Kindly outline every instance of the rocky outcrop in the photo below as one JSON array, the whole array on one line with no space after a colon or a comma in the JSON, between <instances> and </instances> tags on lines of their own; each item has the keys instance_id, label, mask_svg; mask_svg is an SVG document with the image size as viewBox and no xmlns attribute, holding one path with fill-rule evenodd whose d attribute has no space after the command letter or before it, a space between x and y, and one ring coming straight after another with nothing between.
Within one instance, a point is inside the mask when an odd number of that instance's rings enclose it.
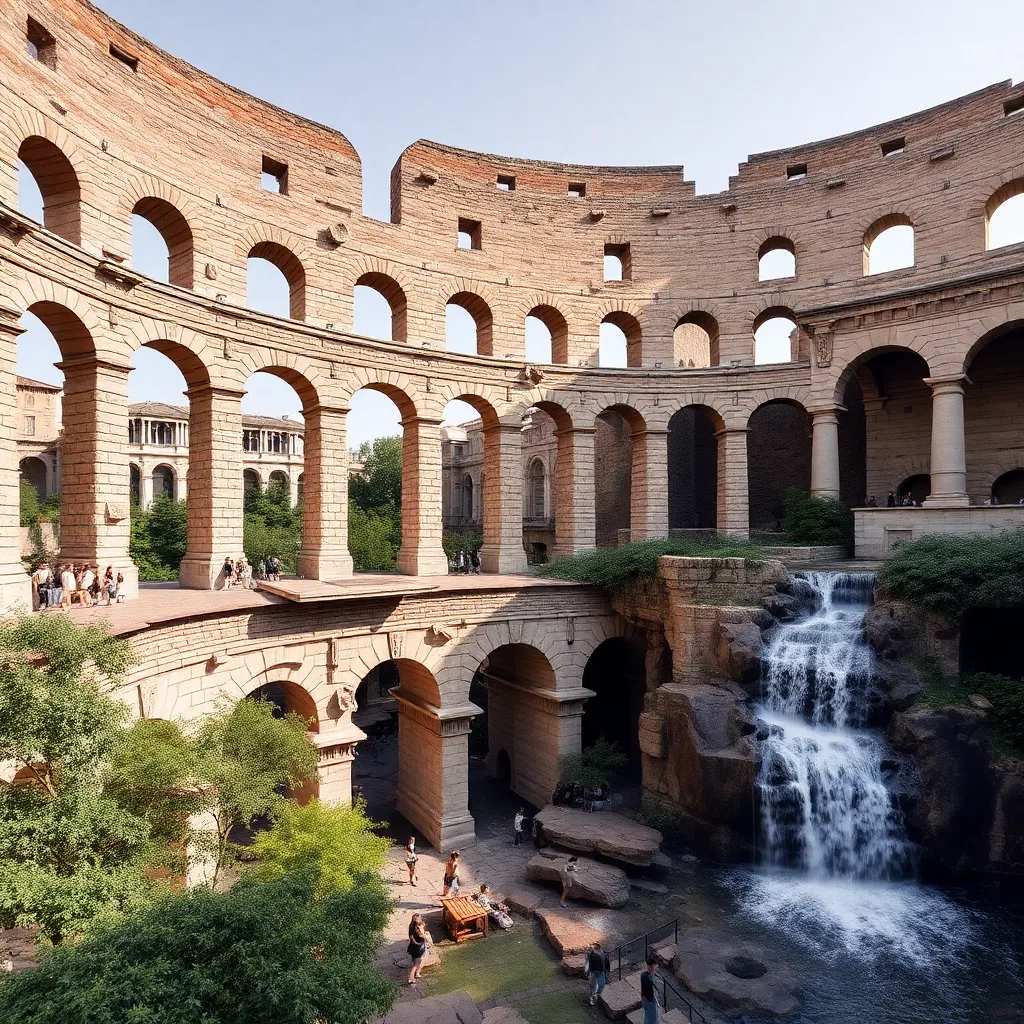
<instances>
[{"instance_id":1,"label":"rocky outcrop","mask_svg":"<svg viewBox=\"0 0 1024 1024\"><path fill-rule=\"evenodd\" d=\"M581 856L577 861L577 870L572 873L568 898L587 900L608 907L618 908L625 905L629 898L630 884L628 878L622 869ZM531 858L527 865L527 878L533 881L547 882L560 886L562 881L562 871L568 859L567 855L544 851Z\"/></svg>"},{"instance_id":2,"label":"rocky outcrop","mask_svg":"<svg viewBox=\"0 0 1024 1024\"><path fill-rule=\"evenodd\" d=\"M552 947L559 958L582 953L588 950L594 942L605 942L607 933L590 926L580 915L565 910L539 909L536 914Z\"/></svg>"},{"instance_id":3,"label":"rocky outcrop","mask_svg":"<svg viewBox=\"0 0 1024 1024\"><path fill-rule=\"evenodd\" d=\"M703 929L689 929L680 934L672 964L672 972L694 994L709 1001L714 1005L734 1012L786 1018L797 1013L802 1003L803 990L791 968L783 961L765 948L736 938L726 933Z\"/></svg>"},{"instance_id":4,"label":"rocky outcrop","mask_svg":"<svg viewBox=\"0 0 1024 1024\"><path fill-rule=\"evenodd\" d=\"M762 630L747 609L728 609L739 613L733 621L723 621L724 615L719 618L716 654L720 668L727 677L747 687L755 687L759 681L761 670Z\"/></svg>"},{"instance_id":5,"label":"rocky outcrop","mask_svg":"<svg viewBox=\"0 0 1024 1024\"><path fill-rule=\"evenodd\" d=\"M591 812L560 806L549 805L535 816L543 828L544 837L552 844L580 853L593 853L609 859L636 866L648 867L657 861L663 837L661 833L622 815L605 811Z\"/></svg>"}]
</instances>

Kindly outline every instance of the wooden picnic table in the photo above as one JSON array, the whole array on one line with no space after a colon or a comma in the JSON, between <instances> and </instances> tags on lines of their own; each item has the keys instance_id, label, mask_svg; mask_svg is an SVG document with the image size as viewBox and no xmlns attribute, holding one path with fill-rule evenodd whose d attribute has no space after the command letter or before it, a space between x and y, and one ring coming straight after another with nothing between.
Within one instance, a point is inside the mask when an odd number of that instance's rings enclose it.
<instances>
[{"instance_id":1,"label":"wooden picnic table","mask_svg":"<svg viewBox=\"0 0 1024 1024\"><path fill-rule=\"evenodd\" d=\"M446 933L451 940L457 943L469 938L488 935L488 911L467 896L442 897L443 919Z\"/></svg>"}]
</instances>

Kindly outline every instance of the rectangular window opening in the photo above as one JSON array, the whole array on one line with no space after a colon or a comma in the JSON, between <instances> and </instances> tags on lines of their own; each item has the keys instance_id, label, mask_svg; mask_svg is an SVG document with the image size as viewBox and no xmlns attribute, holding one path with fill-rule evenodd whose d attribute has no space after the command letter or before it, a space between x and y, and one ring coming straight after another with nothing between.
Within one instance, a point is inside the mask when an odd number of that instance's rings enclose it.
<instances>
[{"instance_id":1,"label":"rectangular window opening","mask_svg":"<svg viewBox=\"0 0 1024 1024\"><path fill-rule=\"evenodd\" d=\"M586 195L586 183L569 183L568 188L568 196L571 198L584 198Z\"/></svg>"},{"instance_id":2,"label":"rectangular window opening","mask_svg":"<svg viewBox=\"0 0 1024 1024\"><path fill-rule=\"evenodd\" d=\"M28 15L26 34L26 49L29 56L52 69L56 67L56 41L52 34L40 23Z\"/></svg>"},{"instance_id":3,"label":"rectangular window opening","mask_svg":"<svg viewBox=\"0 0 1024 1024\"><path fill-rule=\"evenodd\" d=\"M516 180L515 176L509 175L497 175L496 185L497 189L505 191L513 191L516 187Z\"/></svg>"},{"instance_id":4,"label":"rectangular window opening","mask_svg":"<svg viewBox=\"0 0 1024 1024\"><path fill-rule=\"evenodd\" d=\"M903 153L906 147L905 138L901 137L881 144L881 153L883 157L886 157Z\"/></svg>"},{"instance_id":5,"label":"rectangular window opening","mask_svg":"<svg viewBox=\"0 0 1024 1024\"><path fill-rule=\"evenodd\" d=\"M132 72L137 72L139 60L138 56L131 54L113 43L109 43L109 50L110 56L127 66Z\"/></svg>"},{"instance_id":6,"label":"rectangular window opening","mask_svg":"<svg viewBox=\"0 0 1024 1024\"><path fill-rule=\"evenodd\" d=\"M1004 116L1009 117L1024 112L1024 94L1006 101L1003 103Z\"/></svg>"},{"instance_id":7,"label":"rectangular window opening","mask_svg":"<svg viewBox=\"0 0 1024 1024\"><path fill-rule=\"evenodd\" d=\"M26 416L25 421L25 434L29 436L34 436L36 432L36 421L34 416Z\"/></svg>"},{"instance_id":8,"label":"rectangular window opening","mask_svg":"<svg viewBox=\"0 0 1024 1024\"><path fill-rule=\"evenodd\" d=\"M607 243L604 247L604 281L626 281L631 280L631 248L630 243Z\"/></svg>"},{"instance_id":9,"label":"rectangular window opening","mask_svg":"<svg viewBox=\"0 0 1024 1024\"><path fill-rule=\"evenodd\" d=\"M482 246L482 226L480 221L459 217L457 226L458 234L458 248L463 249L481 250Z\"/></svg>"},{"instance_id":10,"label":"rectangular window opening","mask_svg":"<svg viewBox=\"0 0 1024 1024\"><path fill-rule=\"evenodd\" d=\"M261 172L261 188L265 191L283 194L287 194L288 188L288 165L263 154Z\"/></svg>"},{"instance_id":11,"label":"rectangular window opening","mask_svg":"<svg viewBox=\"0 0 1024 1024\"><path fill-rule=\"evenodd\" d=\"M808 173L808 165L804 163L788 166L785 172L789 181L801 180L807 177Z\"/></svg>"}]
</instances>

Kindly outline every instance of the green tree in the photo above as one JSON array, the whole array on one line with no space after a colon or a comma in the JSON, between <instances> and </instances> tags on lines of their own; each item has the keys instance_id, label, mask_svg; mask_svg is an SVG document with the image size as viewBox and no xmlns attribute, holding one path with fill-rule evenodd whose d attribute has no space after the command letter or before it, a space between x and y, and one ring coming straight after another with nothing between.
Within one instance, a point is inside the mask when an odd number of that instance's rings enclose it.
<instances>
[{"instance_id":1,"label":"green tree","mask_svg":"<svg viewBox=\"0 0 1024 1024\"><path fill-rule=\"evenodd\" d=\"M149 509L144 509L136 503L132 503L131 510L129 554L139 570L140 579L150 581L164 581L178 579L180 564L187 550L187 512L185 502L172 499L164 495L157 496Z\"/></svg>"},{"instance_id":2,"label":"green tree","mask_svg":"<svg viewBox=\"0 0 1024 1024\"><path fill-rule=\"evenodd\" d=\"M78 944L52 952L35 971L21 972L0 983L0 1018L7 1024L300 1024L357 1024L390 1010L396 995L395 985L372 968L391 905L379 875L363 875L351 889L318 894L316 873L308 869L265 882L245 877L224 894L200 887L172 897Z\"/></svg>"},{"instance_id":3,"label":"green tree","mask_svg":"<svg viewBox=\"0 0 1024 1024\"><path fill-rule=\"evenodd\" d=\"M283 569L287 572L294 571L298 552L301 544L303 510L301 505L291 506L289 487L280 483L274 483L264 490L258 484L246 490L244 497L243 548L247 559L254 566L273 555L281 561Z\"/></svg>"},{"instance_id":4,"label":"green tree","mask_svg":"<svg viewBox=\"0 0 1024 1024\"><path fill-rule=\"evenodd\" d=\"M20 482L19 494L20 498L20 526L27 527L37 525L40 521L42 511L38 497L38 493L33 485L23 478Z\"/></svg>"},{"instance_id":5,"label":"green tree","mask_svg":"<svg viewBox=\"0 0 1024 1024\"><path fill-rule=\"evenodd\" d=\"M388 506L401 510L402 468L402 452L403 438L399 436L377 438L372 442L364 442L359 449L359 458L362 463L362 471L350 481L349 490L350 499L357 507L366 512L379 511Z\"/></svg>"},{"instance_id":6,"label":"green tree","mask_svg":"<svg viewBox=\"0 0 1024 1024\"><path fill-rule=\"evenodd\" d=\"M798 488L790 488L785 498L784 529L788 541L796 544L819 545L847 545L853 541L853 515L851 510L836 498L817 496Z\"/></svg>"},{"instance_id":7,"label":"green tree","mask_svg":"<svg viewBox=\"0 0 1024 1024\"><path fill-rule=\"evenodd\" d=\"M381 509L364 511L353 502L349 503L349 548L356 571L394 569L401 540L401 510L392 505L385 505Z\"/></svg>"},{"instance_id":8,"label":"green tree","mask_svg":"<svg viewBox=\"0 0 1024 1024\"><path fill-rule=\"evenodd\" d=\"M620 745L601 736L592 746L583 749L579 754L564 755L560 763L560 772L562 780L586 786L607 786L612 776L626 765L627 757Z\"/></svg>"}]
</instances>

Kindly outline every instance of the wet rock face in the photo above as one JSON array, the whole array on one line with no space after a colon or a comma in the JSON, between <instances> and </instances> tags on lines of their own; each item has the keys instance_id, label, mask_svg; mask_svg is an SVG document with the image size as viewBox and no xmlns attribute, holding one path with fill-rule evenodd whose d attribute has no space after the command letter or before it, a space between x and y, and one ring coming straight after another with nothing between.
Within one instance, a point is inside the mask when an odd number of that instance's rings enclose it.
<instances>
[{"instance_id":1,"label":"wet rock face","mask_svg":"<svg viewBox=\"0 0 1024 1024\"><path fill-rule=\"evenodd\" d=\"M606 858L632 865L647 867L652 865L659 855L663 838L661 833L622 815L607 811L591 812L572 808L548 805L535 816L543 828L544 837L554 845L582 853L594 853Z\"/></svg>"},{"instance_id":2,"label":"wet rock face","mask_svg":"<svg viewBox=\"0 0 1024 1024\"><path fill-rule=\"evenodd\" d=\"M720 622L719 627L716 654L720 668L727 677L747 687L756 686L761 672L762 630L753 620L744 622Z\"/></svg>"}]
</instances>

